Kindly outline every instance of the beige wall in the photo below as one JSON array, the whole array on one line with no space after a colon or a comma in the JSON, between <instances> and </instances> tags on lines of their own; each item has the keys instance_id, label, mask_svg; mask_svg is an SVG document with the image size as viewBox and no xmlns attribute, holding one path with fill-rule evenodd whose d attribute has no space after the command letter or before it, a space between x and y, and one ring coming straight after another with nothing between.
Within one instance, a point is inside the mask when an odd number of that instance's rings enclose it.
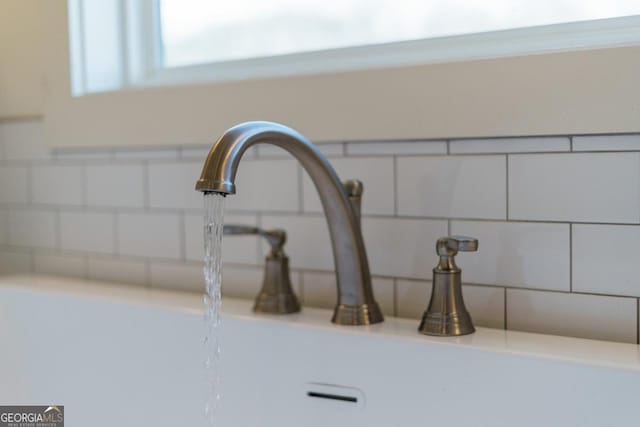
<instances>
[{"instance_id":1,"label":"beige wall","mask_svg":"<svg viewBox=\"0 0 640 427\"><path fill-rule=\"evenodd\" d=\"M41 115L43 110L43 100L44 68L43 53L44 44L43 35L43 26L46 16L40 0L0 0L0 120L19 117L29 117Z\"/></svg>"}]
</instances>

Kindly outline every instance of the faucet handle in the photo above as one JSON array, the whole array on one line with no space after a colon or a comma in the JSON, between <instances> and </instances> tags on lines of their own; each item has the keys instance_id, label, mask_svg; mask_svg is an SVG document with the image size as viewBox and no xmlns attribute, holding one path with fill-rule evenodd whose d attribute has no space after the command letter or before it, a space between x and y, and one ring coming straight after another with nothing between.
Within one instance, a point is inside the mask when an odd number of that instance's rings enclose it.
<instances>
[{"instance_id":1,"label":"faucet handle","mask_svg":"<svg viewBox=\"0 0 640 427\"><path fill-rule=\"evenodd\" d=\"M474 252L478 250L478 239L466 236L450 236L439 238L436 244L436 251L439 256L455 256L459 251Z\"/></svg>"},{"instance_id":2,"label":"faucet handle","mask_svg":"<svg viewBox=\"0 0 640 427\"><path fill-rule=\"evenodd\" d=\"M223 227L223 235L248 235L252 234L259 235L265 238L270 245L272 254L280 254L286 241L286 233L283 229L264 230L258 227L245 225L231 224L225 224Z\"/></svg>"},{"instance_id":3,"label":"faucet handle","mask_svg":"<svg viewBox=\"0 0 640 427\"><path fill-rule=\"evenodd\" d=\"M436 246L436 251L440 258L438 265L436 268L439 271L459 271L459 270L455 263L455 255L457 255L459 251L470 252L474 252L478 250L478 239L472 237L462 236L449 236L438 239Z\"/></svg>"}]
</instances>

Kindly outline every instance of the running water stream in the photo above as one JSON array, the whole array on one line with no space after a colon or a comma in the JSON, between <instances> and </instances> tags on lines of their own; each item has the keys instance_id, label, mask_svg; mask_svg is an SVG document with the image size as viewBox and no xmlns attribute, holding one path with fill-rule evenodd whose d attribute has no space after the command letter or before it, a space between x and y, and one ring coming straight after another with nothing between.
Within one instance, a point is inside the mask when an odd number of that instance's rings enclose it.
<instances>
[{"instance_id":1,"label":"running water stream","mask_svg":"<svg viewBox=\"0 0 640 427\"><path fill-rule=\"evenodd\" d=\"M216 412L221 398L219 389L220 381L220 361L221 349L219 332L220 322L221 296L221 250L223 231L224 201L224 195L216 193L205 193L204 236L204 273L206 288L206 292L204 296L206 331L204 341L206 378L208 389L205 407L205 414L210 426L215 426Z\"/></svg>"}]
</instances>

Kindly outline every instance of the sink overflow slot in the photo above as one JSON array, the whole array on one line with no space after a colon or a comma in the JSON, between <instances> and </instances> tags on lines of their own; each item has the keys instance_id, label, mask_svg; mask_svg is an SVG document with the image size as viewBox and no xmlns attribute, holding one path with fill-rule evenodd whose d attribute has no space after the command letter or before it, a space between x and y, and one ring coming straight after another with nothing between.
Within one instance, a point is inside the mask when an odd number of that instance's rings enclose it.
<instances>
[{"instance_id":1,"label":"sink overflow slot","mask_svg":"<svg viewBox=\"0 0 640 427\"><path fill-rule=\"evenodd\" d=\"M318 392L308 391L307 396L315 398L319 398L333 400L355 403L358 403L358 398L353 396L349 396L333 394L325 393Z\"/></svg>"}]
</instances>

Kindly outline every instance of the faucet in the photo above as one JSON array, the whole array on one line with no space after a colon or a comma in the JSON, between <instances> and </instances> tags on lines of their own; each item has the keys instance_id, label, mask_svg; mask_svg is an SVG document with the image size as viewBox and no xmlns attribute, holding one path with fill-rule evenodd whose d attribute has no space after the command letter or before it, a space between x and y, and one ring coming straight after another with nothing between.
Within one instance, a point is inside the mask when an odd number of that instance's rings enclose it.
<instances>
[{"instance_id":1,"label":"faucet","mask_svg":"<svg viewBox=\"0 0 640 427\"><path fill-rule=\"evenodd\" d=\"M374 298L368 262L360 225L359 210L350 199L351 193L340 181L335 171L326 158L311 141L298 132L281 124L264 121L254 121L240 124L228 129L213 145L206 159L200 179L196 182L196 190L207 193L214 192L226 195L235 194L235 177L241 159L245 151L251 146L262 143L273 144L286 150L298 160L311 178L319 194L328 224L332 244L338 292L338 300L332 318L333 323L344 325L364 325L382 322L383 317L379 307Z\"/></svg>"}]
</instances>

